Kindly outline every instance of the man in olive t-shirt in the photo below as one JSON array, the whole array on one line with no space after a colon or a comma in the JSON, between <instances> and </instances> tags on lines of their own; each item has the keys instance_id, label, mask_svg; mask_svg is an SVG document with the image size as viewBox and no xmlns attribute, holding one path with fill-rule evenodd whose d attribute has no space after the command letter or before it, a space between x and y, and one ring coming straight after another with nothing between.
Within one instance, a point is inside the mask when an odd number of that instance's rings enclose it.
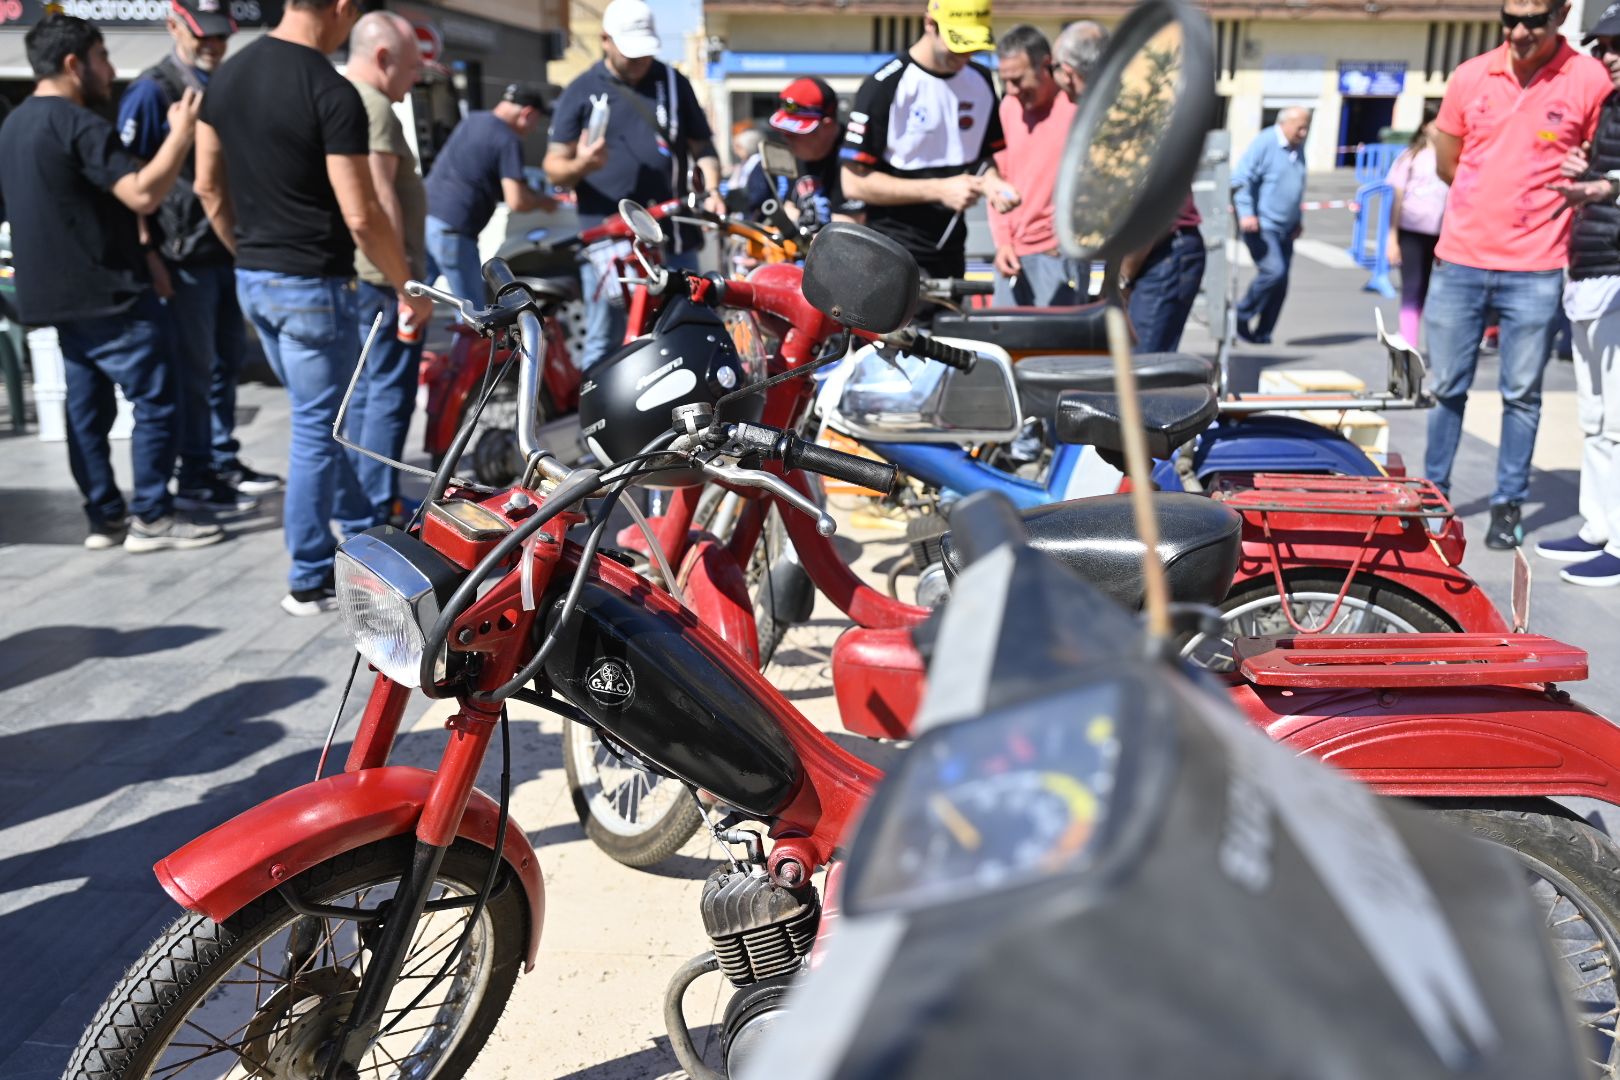
<instances>
[{"instance_id":1,"label":"man in olive t-shirt","mask_svg":"<svg viewBox=\"0 0 1620 1080\"><path fill-rule=\"evenodd\" d=\"M396 14L376 10L362 17L351 34L347 76L358 90L368 118L369 165L380 203L403 240L412 278L423 279L425 272L424 237L427 200L417 161L391 104L404 100L420 72L421 60L411 24ZM398 306L387 277L361 252L357 253L359 336L362 348L379 313L383 318L350 406L355 416L363 418L362 426L347 433L357 444L397 461L402 456L415 401L423 331L417 326L413 341L400 341ZM362 489L383 520L395 515L399 495L397 470L363 455L350 455Z\"/></svg>"}]
</instances>

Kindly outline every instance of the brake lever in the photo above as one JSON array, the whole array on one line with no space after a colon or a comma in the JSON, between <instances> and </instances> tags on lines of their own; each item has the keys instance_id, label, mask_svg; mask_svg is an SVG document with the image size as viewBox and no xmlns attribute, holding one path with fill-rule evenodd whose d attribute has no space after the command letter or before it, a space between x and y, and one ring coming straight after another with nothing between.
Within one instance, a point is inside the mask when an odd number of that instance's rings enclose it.
<instances>
[{"instance_id":1,"label":"brake lever","mask_svg":"<svg viewBox=\"0 0 1620 1080\"><path fill-rule=\"evenodd\" d=\"M469 324L473 322L478 313L472 302L419 281L411 280L406 283L405 292L409 295L419 297L425 296L437 303L454 308Z\"/></svg>"},{"instance_id":2,"label":"brake lever","mask_svg":"<svg viewBox=\"0 0 1620 1080\"><path fill-rule=\"evenodd\" d=\"M716 465L710 462L701 462L705 474L716 480L764 490L804 513L816 519L816 530L822 537L831 537L837 532L836 522L811 500L778 476L764 471L731 466Z\"/></svg>"}]
</instances>

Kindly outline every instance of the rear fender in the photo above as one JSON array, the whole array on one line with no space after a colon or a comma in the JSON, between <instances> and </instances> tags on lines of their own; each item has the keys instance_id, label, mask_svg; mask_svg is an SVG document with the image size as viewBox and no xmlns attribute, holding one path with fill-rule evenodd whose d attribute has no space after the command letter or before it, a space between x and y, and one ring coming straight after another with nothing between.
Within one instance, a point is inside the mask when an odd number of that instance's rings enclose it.
<instances>
[{"instance_id":1,"label":"rear fender","mask_svg":"<svg viewBox=\"0 0 1620 1080\"><path fill-rule=\"evenodd\" d=\"M1261 414L1237 420L1221 420L1200 437L1194 457L1196 475L1206 486L1221 474L1250 474L1260 472L1306 473L1370 477L1382 474L1365 452L1337 431L1303 419L1272 414Z\"/></svg>"},{"instance_id":2,"label":"rear fender","mask_svg":"<svg viewBox=\"0 0 1620 1080\"><path fill-rule=\"evenodd\" d=\"M164 890L181 906L221 923L254 900L315 865L366 844L413 832L436 776L434 772L403 766L390 766L331 776L286 792L248 810L195 839L157 863L153 869ZM522 827L509 817L502 846L503 856L526 893L531 915L526 967L533 968L544 914L544 885L536 856ZM458 829L459 836L493 849L500 808L488 795L474 789Z\"/></svg>"},{"instance_id":3,"label":"rear fender","mask_svg":"<svg viewBox=\"0 0 1620 1080\"><path fill-rule=\"evenodd\" d=\"M1344 771L1386 795L1422 798L1584 797L1620 806L1620 727L1574 702L1560 702L1535 688L1505 686L1291 691L1240 683L1233 688L1233 701L1274 739Z\"/></svg>"}]
</instances>

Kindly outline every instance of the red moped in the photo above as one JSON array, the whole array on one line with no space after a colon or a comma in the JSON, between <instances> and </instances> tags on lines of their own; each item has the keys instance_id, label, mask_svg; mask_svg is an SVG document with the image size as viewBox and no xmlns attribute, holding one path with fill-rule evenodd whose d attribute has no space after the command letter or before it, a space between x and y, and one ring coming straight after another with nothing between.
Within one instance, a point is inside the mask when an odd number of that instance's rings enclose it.
<instances>
[{"instance_id":1,"label":"red moped","mask_svg":"<svg viewBox=\"0 0 1620 1080\"><path fill-rule=\"evenodd\" d=\"M737 648L669 594L600 550L613 497L642 474L670 465L660 446L605 471L566 468L539 448L534 410L519 415L526 483L496 493L436 475L418 531L376 529L343 545L338 570L344 622L378 672L343 772L287 792L206 833L156 863L159 882L185 909L111 994L77 1048L69 1074L127 1077L227 1075L233 1069L260 1076L461 1075L498 1021L520 967L532 967L546 905L538 856L505 803L474 789L474 777L514 698L591 727L617 754L715 799L713 829L734 860L707 881L700 910L715 948L679 969L665 998L672 1047L692 1077L709 1077L680 1016L680 998L699 975L719 968L739 988L792 976L813 943L821 907L813 875L834 859L837 843L879 776L886 745L869 743L870 761L851 755L810 724ZM1613 1016L1613 942L1620 939L1619 860L1608 840L1549 800L1574 793L1620 802L1620 734L1555 688L1585 671L1581 653L1538 638L1360 638L1344 648L1380 653L1378 671L1301 696L1299 685L1256 683L1253 698L1289 740L1389 792L1429 797L1524 859L1555 918L1583 936L1578 954L1592 1024ZM783 473L795 465L848 481L871 478L871 464L760 425L688 424L679 460L739 489L766 491L815 530L831 524ZM487 270L497 303L483 312L462 305L467 324L488 332L516 323L521 339L520 400L533 401L545 344L533 296L496 261ZM438 767L427 771L387 763L413 689L457 702ZM1231 514L1205 499L1180 496L1198 507L1185 536L1167 524L1166 542L1224 547L1226 573L1240 555L1235 523L1213 536L1208 523ZM1065 506L1071 565L1102 501ZM588 495L609 493L583 544L566 538ZM1430 668L1390 669L1390 650L1422 653ZM1272 649L1298 650L1286 641L1242 658L1249 671ZM1206 587L1222 570L1217 559L1199 573ZM760 462L759 469L726 463L738 454Z\"/></svg>"}]
</instances>

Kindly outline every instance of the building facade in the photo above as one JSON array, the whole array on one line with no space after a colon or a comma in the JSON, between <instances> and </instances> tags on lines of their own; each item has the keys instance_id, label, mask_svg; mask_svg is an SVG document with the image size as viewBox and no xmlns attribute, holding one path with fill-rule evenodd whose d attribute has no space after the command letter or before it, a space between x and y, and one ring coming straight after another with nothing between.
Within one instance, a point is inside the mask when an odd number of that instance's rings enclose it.
<instances>
[{"instance_id":1,"label":"building facade","mask_svg":"<svg viewBox=\"0 0 1620 1080\"><path fill-rule=\"evenodd\" d=\"M1410 131L1418 125L1426 105L1437 104L1455 67L1501 42L1497 0L1293 0L1266 4L1217 2L1205 5L1217 35L1217 123L1231 132L1234 146L1241 150L1282 108L1297 104L1313 108L1316 118L1305 153L1312 171L1326 171L1353 159L1355 144L1377 140L1382 130ZM706 0L705 37L693 51L706 76L707 99L717 130L769 115L776 92L795 76L819 75L847 101L863 78L921 35L924 3L812 0L789 3L754 0ZM1071 19L1088 16L1112 27L1132 6L1123 0L1095 0L1087 6L1034 0L995 0L995 30L998 35L1018 23L1030 22L1052 36ZM1567 32L1584 23L1578 9Z\"/></svg>"}]
</instances>

